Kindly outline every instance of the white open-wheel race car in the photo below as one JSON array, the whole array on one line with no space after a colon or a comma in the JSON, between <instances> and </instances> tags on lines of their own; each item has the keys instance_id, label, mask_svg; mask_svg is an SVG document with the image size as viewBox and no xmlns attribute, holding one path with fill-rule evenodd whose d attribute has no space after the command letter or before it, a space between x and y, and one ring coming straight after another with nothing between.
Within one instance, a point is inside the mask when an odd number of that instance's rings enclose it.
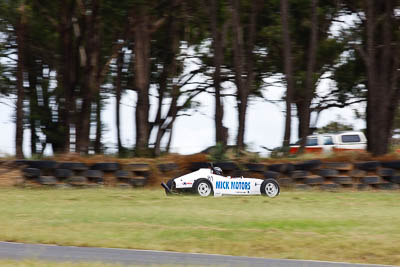
<instances>
[{"instance_id":1,"label":"white open-wheel race car","mask_svg":"<svg viewBox=\"0 0 400 267\"><path fill-rule=\"evenodd\" d=\"M167 195L183 193L194 193L204 197L215 195L213 196L232 195L264 195L272 198L278 196L280 193L280 187L278 182L274 179L268 179L246 178L242 177L232 178L229 176L226 177L222 175L222 171L220 167L215 167L211 164L211 168L202 168L196 171L190 173L170 180L166 183L161 183L162 187L164 188Z\"/></svg>"}]
</instances>

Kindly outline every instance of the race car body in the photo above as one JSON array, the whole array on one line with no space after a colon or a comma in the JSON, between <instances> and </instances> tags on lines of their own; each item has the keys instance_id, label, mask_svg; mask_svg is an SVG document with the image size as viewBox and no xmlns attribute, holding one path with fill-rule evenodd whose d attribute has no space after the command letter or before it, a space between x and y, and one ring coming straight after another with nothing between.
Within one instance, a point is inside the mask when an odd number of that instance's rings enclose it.
<instances>
[{"instance_id":1,"label":"race car body","mask_svg":"<svg viewBox=\"0 0 400 267\"><path fill-rule=\"evenodd\" d=\"M242 177L234 178L222 176L222 172L217 171L212 167L211 169L203 168L196 171L168 181L167 184L161 184L165 189L167 194L186 192L191 192L196 193L201 196L208 196L213 194L214 196L231 195L265 195L269 197L274 197L280 194L280 188L278 182L273 179L266 179L266 180L254 178L246 178Z\"/></svg>"}]
</instances>

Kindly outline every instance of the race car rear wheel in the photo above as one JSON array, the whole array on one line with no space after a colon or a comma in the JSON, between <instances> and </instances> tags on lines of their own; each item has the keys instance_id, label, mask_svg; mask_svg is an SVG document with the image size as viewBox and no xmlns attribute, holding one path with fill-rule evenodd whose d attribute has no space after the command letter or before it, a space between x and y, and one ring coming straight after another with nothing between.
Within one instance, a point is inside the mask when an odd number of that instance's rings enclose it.
<instances>
[{"instance_id":1,"label":"race car rear wheel","mask_svg":"<svg viewBox=\"0 0 400 267\"><path fill-rule=\"evenodd\" d=\"M278 183L275 179L267 179L262 182L260 190L261 190L261 194L265 195L271 198L278 196L280 193L280 187Z\"/></svg>"},{"instance_id":2,"label":"race car rear wheel","mask_svg":"<svg viewBox=\"0 0 400 267\"><path fill-rule=\"evenodd\" d=\"M197 179L193 186L194 192L203 197L207 197L211 195L213 191L211 183L206 179L199 179L198 181Z\"/></svg>"}]
</instances>

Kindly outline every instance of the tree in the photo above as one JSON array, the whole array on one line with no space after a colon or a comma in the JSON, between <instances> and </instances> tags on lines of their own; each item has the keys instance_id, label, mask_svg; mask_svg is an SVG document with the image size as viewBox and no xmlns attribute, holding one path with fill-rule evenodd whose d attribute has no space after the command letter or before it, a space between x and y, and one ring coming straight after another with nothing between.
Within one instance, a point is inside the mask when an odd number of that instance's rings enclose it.
<instances>
[{"instance_id":1,"label":"tree","mask_svg":"<svg viewBox=\"0 0 400 267\"><path fill-rule=\"evenodd\" d=\"M382 1L368 0L363 4L363 10L365 14L365 34L363 40L362 46L355 45L362 58L366 67L368 92L367 97L367 128L368 150L374 155L382 155L387 153L395 115L399 102L400 96L399 77L398 72L399 62L398 58L399 54L399 47L398 32L399 19L395 15L396 2L393 0Z\"/></svg>"},{"instance_id":2,"label":"tree","mask_svg":"<svg viewBox=\"0 0 400 267\"><path fill-rule=\"evenodd\" d=\"M224 9L226 9L224 1L211 0L206 4L208 4L211 23L212 48L213 50L213 65L214 69L213 80L213 84L215 95L215 113L214 117L215 125L215 136L216 144L220 143L224 146L228 145L227 144L227 128L223 124L224 109L222 100L221 91L222 90L221 85L222 81L221 72L222 65L224 61L224 48L226 41L226 34L229 20L225 17L228 15L223 13Z\"/></svg>"},{"instance_id":3,"label":"tree","mask_svg":"<svg viewBox=\"0 0 400 267\"><path fill-rule=\"evenodd\" d=\"M245 149L245 135L246 115L248 104L248 99L255 86L254 52L256 37L256 21L259 8L259 1L251 1L250 6L250 10L248 14L248 20L245 27L242 22L242 14L240 4L238 0L231 0L232 26L232 42L233 60L234 80L237 90L238 122L239 123L236 143L239 151Z\"/></svg>"},{"instance_id":4,"label":"tree","mask_svg":"<svg viewBox=\"0 0 400 267\"><path fill-rule=\"evenodd\" d=\"M18 51L17 70L17 93L16 116L16 135L15 139L16 155L17 158L24 158L23 149L23 122L24 116L23 112L24 104L24 76L25 54L25 48L26 28L27 22L26 7L24 1L22 1L18 9L19 16L17 24L15 27L16 35L16 42Z\"/></svg>"},{"instance_id":5,"label":"tree","mask_svg":"<svg viewBox=\"0 0 400 267\"><path fill-rule=\"evenodd\" d=\"M288 0L280 0L281 21L282 25L283 45L284 70L286 81L286 98L285 96L286 104L286 110L285 125L283 143L283 148L288 151L288 148L290 144L291 132L291 127L292 105L294 89L293 78L293 69L292 50L292 46L289 27Z\"/></svg>"}]
</instances>

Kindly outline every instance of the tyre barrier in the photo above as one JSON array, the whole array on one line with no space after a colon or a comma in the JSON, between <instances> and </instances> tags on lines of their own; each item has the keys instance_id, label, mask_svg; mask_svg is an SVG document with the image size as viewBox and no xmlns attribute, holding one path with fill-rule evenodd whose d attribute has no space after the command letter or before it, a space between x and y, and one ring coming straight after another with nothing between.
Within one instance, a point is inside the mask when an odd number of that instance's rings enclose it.
<instances>
[{"instance_id":1,"label":"tyre barrier","mask_svg":"<svg viewBox=\"0 0 400 267\"><path fill-rule=\"evenodd\" d=\"M243 165L247 168L246 169L252 172L264 172L266 170L266 166L263 164L250 163L247 163Z\"/></svg>"},{"instance_id":2,"label":"tyre barrier","mask_svg":"<svg viewBox=\"0 0 400 267\"><path fill-rule=\"evenodd\" d=\"M158 169L163 173L165 173L177 170L178 169L178 165L175 163L163 163L158 165Z\"/></svg>"},{"instance_id":3,"label":"tyre barrier","mask_svg":"<svg viewBox=\"0 0 400 267\"><path fill-rule=\"evenodd\" d=\"M150 165L146 163L135 163L122 165L115 162L103 162L91 164L92 165L79 162L58 162L50 160L40 160L36 161L30 160L16 160L13 164L20 168L23 181L17 185L24 186L43 186L59 188L82 187L98 187L104 185L107 177L107 185L114 186L119 186L120 183L126 183L130 188L146 186L150 173Z\"/></svg>"},{"instance_id":4,"label":"tyre barrier","mask_svg":"<svg viewBox=\"0 0 400 267\"><path fill-rule=\"evenodd\" d=\"M400 190L400 160L382 162L376 161L368 161L352 163L346 162L323 162L319 160L309 160L304 162L286 163L239 163L228 161L218 162L213 165L222 168L225 175L233 177L250 177L264 179L274 178L284 187L302 190L316 189L327 190L347 189L360 190ZM35 185L61 188L76 187L89 187L114 186L124 188L142 187L148 184L149 179L154 179L155 175L159 175L164 179L176 177L177 171L183 174L202 168L210 168L210 162L192 162L184 169L174 162L158 163L136 163L122 164L115 162L99 162L92 164L87 164L80 162L58 162L51 160L19 160L12 163L20 169L22 185Z\"/></svg>"}]
</instances>

